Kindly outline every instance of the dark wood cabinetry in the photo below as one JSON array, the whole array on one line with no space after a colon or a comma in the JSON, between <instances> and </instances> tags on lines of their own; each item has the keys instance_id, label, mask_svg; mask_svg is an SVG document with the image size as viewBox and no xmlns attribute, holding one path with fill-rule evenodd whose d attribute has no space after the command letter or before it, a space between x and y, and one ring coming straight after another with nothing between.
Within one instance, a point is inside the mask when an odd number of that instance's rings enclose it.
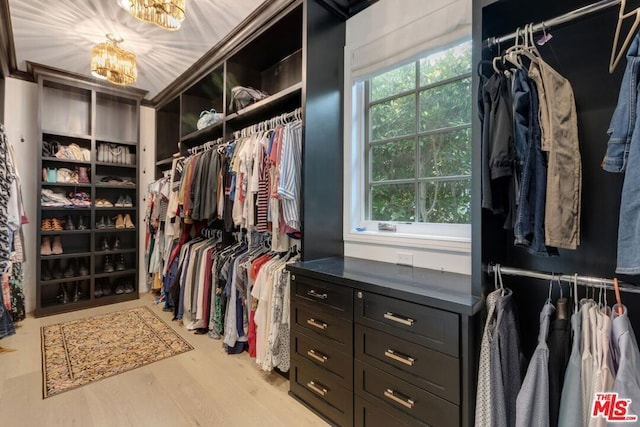
<instances>
[{"instance_id":1,"label":"dark wood cabinetry","mask_svg":"<svg viewBox=\"0 0 640 427\"><path fill-rule=\"evenodd\" d=\"M139 114L140 101L146 92L129 88L107 87L86 79L69 75L35 64L29 64L38 84L39 96L39 120L38 169L53 175L38 179L37 194L38 198L36 272L36 316L40 316L125 301L138 297L138 225L139 213L137 205ZM42 191L63 194L71 200L79 201L78 194L91 201L82 205L50 205L41 197ZM109 144L116 153L129 153L125 164L99 157L98 151L101 144ZM54 153L43 154L42 141L56 142L65 147L74 147L73 152L58 156ZM62 169L80 175L68 181L57 175ZM131 218L131 227L115 223L118 216ZM41 245L61 246L53 254L41 250ZM49 229L44 224L54 220L60 225ZM97 289L108 288L110 294L95 293ZM126 207L116 202L129 198ZM105 206L98 200L108 200L111 205ZM86 171L87 179L81 179L82 171ZM105 227L98 226L104 220Z\"/></svg>"},{"instance_id":2,"label":"dark wood cabinetry","mask_svg":"<svg viewBox=\"0 0 640 427\"><path fill-rule=\"evenodd\" d=\"M345 426L419 425L442 426L471 426L472 397L475 380L475 356L480 300L465 293L470 277L418 269L414 269L410 279L401 279L379 263L351 258L327 258L288 266L292 274L291 324L292 328L291 354L292 362L291 393L334 424Z\"/></svg>"}]
</instances>

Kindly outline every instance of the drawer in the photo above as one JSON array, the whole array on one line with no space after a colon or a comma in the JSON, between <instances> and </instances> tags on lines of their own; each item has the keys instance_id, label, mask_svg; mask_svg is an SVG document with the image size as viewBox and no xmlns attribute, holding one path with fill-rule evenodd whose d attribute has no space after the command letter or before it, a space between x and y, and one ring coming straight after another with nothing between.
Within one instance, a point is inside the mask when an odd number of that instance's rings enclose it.
<instances>
[{"instance_id":1,"label":"drawer","mask_svg":"<svg viewBox=\"0 0 640 427\"><path fill-rule=\"evenodd\" d=\"M353 306L353 288L347 287L297 275L292 281L294 285L294 295L298 298L308 303L316 304L336 310L341 316L352 320Z\"/></svg>"},{"instance_id":2,"label":"drawer","mask_svg":"<svg viewBox=\"0 0 640 427\"><path fill-rule=\"evenodd\" d=\"M374 404L358 396L355 396L354 403L354 425L357 427L383 427L400 426L404 427L419 426L429 427L428 425L408 416L401 412L390 408L382 407L378 404Z\"/></svg>"},{"instance_id":3,"label":"drawer","mask_svg":"<svg viewBox=\"0 0 640 427\"><path fill-rule=\"evenodd\" d=\"M352 345L353 337L352 322L336 316L324 309L300 304L295 304L292 311L294 330L301 328L306 331L310 331L315 334L329 338L341 344L341 350L350 355L353 355Z\"/></svg>"},{"instance_id":4,"label":"drawer","mask_svg":"<svg viewBox=\"0 0 640 427\"><path fill-rule=\"evenodd\" d=\"M356 324L355 329L355 358L362 360L373 366L389 373L456 404L460 403L460 393L459 360L455 358L380 331Z\"/></svg>"},{"instance_id":5,"label":"drawer","mask_svg":"<svg viewBox=\"0 0 640 427\"><path fill-rule=\"evenodd\" d=\"M397 299L371 293L358 291L358 296L356 300L356 310L355 321L441 352L457 357L459 353L459 334L458 315L452 313Z\"/></svg>"},{"instance_id":6,"label":"drawer","mask_svg":"<svg viewBox=\"0 0 640 427\"><path fill-rule=\"evenodd\" d=\"M316 336L317 337L311 338L299 332L296 331L292 333L292 354L312 362L336 375L340 380L342 386L350 390L353 388L353 360L352 355L341 352L338 347L331 341L325 338Z\"/></svg>"},{"instance_id":7,"label":"drawer","mask_svg":"<svg viewBox=\"0 0 640 427\"><path fill-rule=\"evenodd\" d=\"M411 384L356 359L355 366L355 392L362 397L373 402L378 402L396 409L431 426L438 427L447 427L458 426L460 422L460 411L458 406Z\"/></svg>"},{"instance_id":8,"label":"drawer","mask_svg":"<svg viewBox=\"0 0 640 427\"><path fill-rule=\"evenodd\" d=\"M353 424L353 392L339 385L339 381L333 378L331 374L312 363L297 357L292 357L291 361L290 382L290 390L294 395L328 419L338 425L349 426Z\"/></svg>"}]
</instances>

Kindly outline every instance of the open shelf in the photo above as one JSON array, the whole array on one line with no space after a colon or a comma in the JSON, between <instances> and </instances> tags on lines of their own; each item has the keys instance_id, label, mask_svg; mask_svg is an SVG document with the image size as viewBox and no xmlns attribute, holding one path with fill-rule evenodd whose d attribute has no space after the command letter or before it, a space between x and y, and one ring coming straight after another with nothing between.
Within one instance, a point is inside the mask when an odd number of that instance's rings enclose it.
<instances>
[{"instance_id":1,"label":"open shelf","mask_svg":"<svg viewBox=\"0 0 640 427\"><path fill-rule=\"evenodd\" d=\"M136 228L108 228L104 229L95 229L95 233L117 233L128 232L132 232L136 231Z\"/></svg>"},{"instance_id":2,"label":"open shelf","mask_svg":"<svg viewBox=\"0 0 640 427\"><path fill-rule=\"evenodd\" d=\"M227 122L231 122L240 118L247 119L251 116L258 115L263 110L270 109L279 104L289 101L297 96L301 96L302 87L302 83L299 82L265 99L252 104L236 113L233 113L227 116L225 120Z\"/></svg>"},{"instance_id":3,"label":"open shelf","mask_svg":"<svg viewBox=\"0 0 640 427\"><path fill-rule=\"evenodd\" d=\"M219 122L215 124L196 131L190 133L182 138L182 142L188 143L188 142L201 139L216 132L222 132L223 124L225 120L224 119Z\"/></svg>"},{"instance_id":4,"label":"open shelf","mask_svg":"<svg viewBox=\"0 0 640 427\"><path fill-rule=\"evenodd\" d=\"M89 207L57 207L45 206L40 208L43 211L63 211L68 212L77 211L82 212L89 211L92 209Z\"/></svg>"},{"instance_id":5,"label":"open shelf","mask_svg":"<svg viewBox=\"0 0 640 427\"><path fill-rule=\"evenodd\" d=\"M102 278L115 277L119 277L131 275L135 275L137 274L137 270L133 269L127 269L125 270L120 271L116 271L109 273L98 273L94 274L94 278ZM110 255L108 254L103 254L106 255Z\"/></svg>"},{"instance_id":6,"label":"open shelf","mask_svg":"<svg viewBox=\"0 0 640 427\"><path fill-rule=\"evenodd\" d=\"M98 144L101 143L105 143L122 145L137 146L137 142L133 141L114 138L96 138Z\"/></svg>"},{"instance_id":7,"label":"open shelf","mask_svg":"<svg viewBox=\"0 0 640 427\"><path fill-rule=\"evenodd\" d=\"M44 187L77 187L90 188L92 184L80 183L55 183L43 182L40 184Z\"/></svg>"},{"instance_id":8,"label":"open shelf","mask_svg":"<svg viewBox=\"0 0 640 427\"><path fill-rule=\"evenodd\" d=\"M63 283L79 281L85 280L89 280L91 277L90 275L87 275L83 276L77 276L69 278L54 279L45 281L46 280L41 280L40 283L42 285L50 285Z\"/></svg>"},{"instance_id":9,"label":"open shelf","mask_svg":"<svg viewBox=\"0 0 640 427\"><path fill-rule=\"evenodd\" d=\"M41 235L45 236L46 235L74 235L89 234L93 231L90 229L86 229L88 230L72 230L50 231L41 231Z\"/></svg>"},{"instance_id":10,"label":"open shelf","mask_svg":"<svg viewBox=\"0 0 640 427\"><path fill-rule=\"evenodd\" d=\"M129 185L111 184L105 183L96 183L95 186L97 188L108 188L113 189L132 190L136 190L136 186L135 184Z\"/></svg>"},{"instance_id":11,"label":"open shelf","mask_svg":"<svg viewBox=\"0 0 640 427\"><path fill-rule=\"evenodd\" d=\"M138 251L134 248L135 249L123 249L104 251L95 251L94 254L96 256L112 255L121 254L134 253Z\"/></svg>"},{"instance_id":12,"label":"open shelf","mask_svg":"<svg viewBox=\"0 0 640 427\"><path fill-rule=\"evenodd\" d=\"M160 160L156 162L156 166L171 165L175 157L171 157Z\"/></svg>"},{"instance_id":13,"label":"open shelf","mask_svg":"<svg viewBox=\"0 0 640 427\"><path fill-rule=\"evenodd\" d=\"M80 139L89 141L92 139L91 135L79 133L68 132L52 130L43 130L42 133L53 137L57 136L62 137L69 139Z\"/></svg>"},{"instance_id":14,"label":"open shelf","mask_svg":"<svg viewBox=\"0 0 640 427\"><path fill-rule=\"evenodd\" d=\"M40 260L51 260L60 259L73 258L88 257L92 255L92 252L77 252L75 253L66 253L55 255L40 255Z\"/></svg>"},{"instance_id":15,"label":"open shelf","mask_svg":"<svg viewBox=\"0 0 640 427\"><path fill-rule=\"evenodd\" d=\"M52 162L61 163L74 164L89 165L92 163L89 161L82 160L68 159L64 159L53 157L43 157L42 160L44 162Z\"/></svg>"},{"instance_id":16,"label":"open shelf","mask_svg":"<svg viewBox=\"0 0 640 427\"><path fill-rule=\"evenodd\" d=\"M123 211L134 211L137 209L134 207L117 207L113 206L115 207L95 207L95 210L98 211L112 211L116 210Z\"/></svg>"},{"instance_id":17,"label":"open shelf","mask_svg":"<svg viewBox=\"0 0 640 427\"><path fill-rule=\"evenodd\" d=\"M96 166L100 166L111 167L122 168L135 169L138 167L135 165L119 164L104 162L95 162Z\"/></svg>"}]
</instances>

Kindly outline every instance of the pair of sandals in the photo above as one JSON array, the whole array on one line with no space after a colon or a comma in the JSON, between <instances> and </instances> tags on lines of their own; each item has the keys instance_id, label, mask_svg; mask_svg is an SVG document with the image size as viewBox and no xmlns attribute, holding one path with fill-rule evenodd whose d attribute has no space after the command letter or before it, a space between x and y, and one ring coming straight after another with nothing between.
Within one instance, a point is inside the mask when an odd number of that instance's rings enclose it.
<instances>
[{"instance_id":1,"label":"pair of sandals","mask_svg":"<svg viewBox=\"0 0 640 427\"><path fill-rule=\"evenodd\" d=\"M98 199L96 199L95 204L96 207L113 207L114 205L109 200L100 198Z\"/></svg>"},{"instance_id":2,"label":"pair of sandals","mask_svg":"<svg viewBox=\"0 0 640 427\"><path fill-rule=\"evenodd\" d=\"M128 195L120 195L118 199L115 204L115 207L133 207L133 203L132 198Z\"/></svg>"}]
</instances>

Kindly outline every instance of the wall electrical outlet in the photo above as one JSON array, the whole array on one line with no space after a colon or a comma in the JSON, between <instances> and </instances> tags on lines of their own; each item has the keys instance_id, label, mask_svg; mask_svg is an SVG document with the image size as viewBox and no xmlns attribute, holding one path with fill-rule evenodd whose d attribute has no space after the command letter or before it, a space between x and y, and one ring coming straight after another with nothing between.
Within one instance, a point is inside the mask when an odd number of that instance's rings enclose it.
<instances>
[{"instance_id":1,"label":"wall electrical outlet","mask_svg":"<svg viewBox=\"0 0 640 427\"><path fill-rule=\"evenodd\" d=\"M413 266L413 254L408 252L398 252L397 255L397 264L411 266Z\"/></svg>"}]
</instances>

